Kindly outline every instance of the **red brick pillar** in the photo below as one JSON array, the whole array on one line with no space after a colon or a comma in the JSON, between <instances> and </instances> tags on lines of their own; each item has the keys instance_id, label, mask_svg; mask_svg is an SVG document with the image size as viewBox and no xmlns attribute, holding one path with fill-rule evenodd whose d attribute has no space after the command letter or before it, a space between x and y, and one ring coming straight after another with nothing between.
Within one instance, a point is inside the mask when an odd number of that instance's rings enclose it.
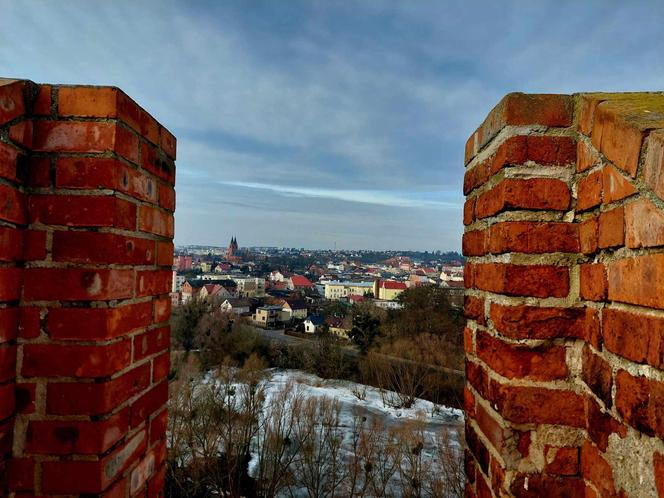
<instances>
[{"instance_id":1,"label":"red brick pillar","mask_svg":"<svg viewBox=\"0 0 664 498\"><path fill-rule=\"evenodd\" d=\"M503 99L467 143L463 250L468 259L466 270L466 384L467 497L614 496L664 496L664 255L664 133L664 109L664 96L657 94L582 95L572 96L511 94Z\"/></svg>"},{"instance_id":2,"label":"red brick pillar","mask_svg":"<svg viewBox=\"0 0 664 498\"><path fill-rule=\"evenodd\" d=\"M80 495L129 496L146 492L155 497L162 491L164 472L169 330L174 197L175 141L172 135L118 89L105 87L54 87L43 85L28 95L28 120L20 136L11 137L29 150L28 179L22 191L26 199L22 284L9 298L21 298L16 353L16 409L12 458L9 464L9 491L24 495Z\"/></svg>"}]
</instances>

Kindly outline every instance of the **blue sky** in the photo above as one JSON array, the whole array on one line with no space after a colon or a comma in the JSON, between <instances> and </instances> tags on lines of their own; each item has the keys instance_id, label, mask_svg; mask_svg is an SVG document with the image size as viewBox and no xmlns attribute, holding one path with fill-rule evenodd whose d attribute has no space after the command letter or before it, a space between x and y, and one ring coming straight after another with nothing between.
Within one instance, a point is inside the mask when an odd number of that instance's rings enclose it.
<instances>
[{"instance_id":1,"label":"blue sky","mask_svg":"<svg viewBox=\"0 0 664 498\"><path fill-rule=\"evenodd\" d=\"M0 0L0 75L42 82L119 85L178 137L176 243L226 244L234 234L241 245L274 245L319 248L347 248L460 250L464 141L503 94L513 91L564 93L584 91L664 90L664 2L562 1L294 1L50 1Z\"/></svg>"}]
</instances>

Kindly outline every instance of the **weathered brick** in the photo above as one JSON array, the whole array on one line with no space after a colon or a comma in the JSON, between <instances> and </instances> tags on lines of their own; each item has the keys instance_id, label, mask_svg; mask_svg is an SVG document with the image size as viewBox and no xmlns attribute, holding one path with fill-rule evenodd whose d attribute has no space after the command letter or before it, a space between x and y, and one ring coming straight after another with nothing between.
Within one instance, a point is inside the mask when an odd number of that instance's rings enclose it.
<instances>
[{"instance_id":1,"label":"weathered brick","mask_svg":"<svg viewBox=\"0 0 664 498\"><path fill-rule=\"evenodd\" d=\"M131 340L127 339L104 345L83 345L69 344L65 345L53 344L27 344L23 346L23 364L21 372L24 377L54 377L58 376L77 377L104 377L112 375L128 366L131 361Z\"/></svg>"},{"instance_id":2,"label":"weathered brick","mask_svg":"<svg viewBox=\"0 0 664 498\"><path fill-rule=\"evenodd\" d=\"M602 319L602 333L605 345L608 350L623 357L638 363L647 363L658 368L664 367L664 319L647 315L627 312L622 310L611 308L604 308Z\"/></svg>"},{"instance_id":3,"label":"weathered brick","mask_svg":"<svg viewBox=\"0 0 664 498\"><path fill-rule=\"evenodd\" d=\"M664 495L664 454L656 452L653 455L653 468L655 477L656 487L658 494L660 498Z\"/></svg>"},{"instance_id":4,"label":"weathered brick","mask_svg":"<svg viewBox=\"0 0 664 498\"><path fill-rule=\"evenodd\" d=\"M47 386L46 413L56 415L99 415L111 412L117 406L147 388L150 383L150 364L143 364L113 379L98 383L62 382L51 382Z\"/></svg>"},{"instance_id":5,"label":"weathered brick","mask_svg":"<svg viewBox=\"0 0 664 498\"><path fill-rule=\"evenodd\" d=\"M481 431L491 443L494 448L501 454L505 450L506 442L511 436L511 431L502 427L499 421L493 416L479 403L476 407L476 414L475 419Z\"/></svg>"},{"instance_id":6,"label":"weathered brick","mask_svg":"<svg viewBox=\"0 0 664 498\"><path fill-rule=\"evenodd\" d=\"M164 380L150 390L132 404L131 409L131 427L136 427L156 411L161 409L168 402L168 382Z\"/></svg>"},{"instance_id":7,"label":"weathered brick","mask_svg":"<svg viewBox=\"0 0 664 498\"><path fill-rule=\"evenodd\" d=\"M609 409L612 405L611 393L613 381L611 368L607 361L592 351L588 344L584 345L582 360L582 379L594 394L599 397Z\"/></svg>"},{"instance_id":8,"label":"weathered brick","mask_svg":"<svg viewBox=\"0 0 664 498\"><path fill-rule=\"evenodd\" d=\"M612 468L608 463L601 455L597 448L590 442L586 441L581 449L581 470L583 477L593 483L600 492L601 496L616 496L616 492L613 477Z\"/></svg>"},{"instance_id":9,"label":"weathered brick","mask_svg":"<svg viewBox=\"0 0 664 498\"><path fill-rule=\"evenodd\" d=\"M477 321L481 325L485 325L486 322L484 314L485 299L471 296L465 296L464 301L464 314L466 318Z\"/></svg>"},{"instance_id":10,"label":"weathered brick","mask_svg":"<svg viewBox=\"0 0 664 498\"><path fill-rule=\"evenodd\" d=\"M44 116L51 115L52 99L52 85L39 85L36 97L32 107L32 114L39 116Z\"/></svg>"},{"instance_id":11,"label":"weathered brick","mask_svg":"<svg viewBox=\"0 0 664 498\"><path fill-rule=\"evenodd\" d=\"M566 362L566 348L561 346L545 345L534 347L529 347L517 344L510 344L492 336L486 332L478 330L476 334L476 346L477 356L481 359L492 369L504 377L511 378L527 378L535 380L553 380L567 378L568 370Z\"/></svg>"},{"instance_id":12,"label":"weathered brick","mask_svg":"<svg viewBox=\"0 0 664 498\"><path fill-rule=\"evenodd\" d=\"M152 382L156 383L167 377L170 371L170 353L171 352L167 351L153 359L153 371Z\"/></svg>"},{"instance_id":13,"label":"weathered brick","mask_svg":"<svg viewBox=\"0 0 664 498\"><path fill-rule=\"evenodd\" d=\"M138 229L139 231L151 233L172 238L174 233L174 222L173 215L167 212L149 206L141 205L138 212Z\"/></svg>"},{"instance_id":14,"label":"weathered brick","mask_svg":"<svg viewBox=\"0 0 664 498\"><path fill-rule=\"evenodd\" d=\"M11 223L24 224L27 216L25 195L15 188L6 185L0 184L0 220L11 222Z\"/></svg>"},{"instance_id":15,"label":"weathered brick","mask_svg":"<svg viewBox=\"0 0 664 498\"><path fill-rule=\"evenodd\" d=\"M61 340L100 340L118 337L151 324L153 315L153 306L151 302L146 302L110 308L53 308L48 311L47 326L50 338Z\"/></svg>"},{"instance_id":16,"label":"weathered brick","mask_svg":"<svg viewBox=\"0 0 664 498\"><path fill-rule=\"evenodd\" d=\"M477 200L475 210L477 218L485 218L499 213L505 210L521 209L528 210L547 210L564 211L569 208L571 196L567 184L561 180L546 178L520 179L509 178L502 181L490 190L480 195Z\"/></svg>"},{"instance_id":17,"label":"weathered brick","mask_svg":"<svg viewBox=\"0 0 664 498\"><path fill-rule=\"evenodd\" d=\"M56 268L28 268L24 272L23 299L31 301L47 300L80 301L120 299L133 297L134 287L134 270L106 269Z\"/></svg>"},{"instance_id":18,"label":"weathered brick","mask_svg":"<svg viewBox=\"0 0 664 498\"><path fill-rule=\"evenodd\" d=\"M588 210L600 205L602 200L602 171L595 171L578 181L577 203L576 207L577 211L583 211Z\"/></svg>"},{"instance_id":19,"label":"weathered brick","mask_svg":"<svg viewBox=\"0 0 664 498\"><path fill-rule=\"evenodd\" d=\"M584 397L574 392L560 389L550 389L539 387L516 386L507 384L503 385L491 381L490 398L492 405L505 419L515 423L535 423L565 425L573 427L585 427L585 420Z\"/></svg>"},{"instance_id":20,"label":"weathered brick","mask_svg":"<svg viewBox=\"0 0 664 498\"><path fill-rule=\"evenodd\" d=\"M644 176L647 187L651 189L660 199L664 199L664 131L654 131L650 133L648 140L648 148L644 165Z\"/></svg>"},{"instance_id":21,"label":"weathered brick","mask_svg":"<svg viewBox=\"0 0 664 498\"><path fill-rule=\"evenodd\" d=\"M487 231L481 230L472 230L464 233L462 237L462 251L464 256L483 256L486 252L486 245Z\"/></svg>"},{"instance_id":22,"label":"weathered brick","mask_svg":"<svg viewBox=\"0 0 664 498\"><path fill-rule=\"evenodd\" d=\"M606 248L620 246L624 244L625 240L625 225L624 208L622 206L603 212L599 215L599 233L598 242L600 248Z\"/></svg>"},{"instance_id":23,"label":"weathered brick","mask_svg":"<svg viewBox=\"0 0 664 498\"><path fill-rule=\"evenodd\" d=\"M21 259L23 252L23 236L21 230L14 228L0 226L0 261L6 261L11 262Z\"/></svg>"},{"instance_id":24,"label":"weathered brick","mask_svg":"<svg viewBox=\"0 0 664 498\"><path fill-rule=\"evenodd\" d=\"M534 254L557 252L579 252L579 242L578 227L571 223L547 222L502 222L491 226L488 238L488 252L495 254L499 254L507 252L516 252Z\"/></svg>"},{"instance_id":25,"label":"weathered brick","mask_svg":"<svg viewBox=\"0 0 664 498\"><path fill-rule=\"evenodd\" d=\"M135 204L114 196L37 195L32 195L29 200L30 223L41 223L51 225L61 225L79 227L111 227L124 228L128 230L135 230L137 209Z\"/></svg>"},{"instance_id":26,"label":"weathered brick","mask_svg":"<svg viewBox=\"0 0 664 498\"><path fill-rule=\"evenodd\" d=\"M53 234L52 257L54 261L85 263L110 263L132 265L148 265L154 263L155 255L155 240L107 233L68 231L57 231Z\"/></svg>"},{"instance_id":27,"label":"weathered brick","mask_svg":"<svg viewBox=\"0 0 664 498\"><path fill-rule=\"evenodd\" d=\"M619 413L628 424L640 431L650 436L654 436L655 432L650 413L652 403L658 401L651 398L651 386L647 377L634 377L625 370L619 370L616 375L615 379L616 383L616 407Z\"/></svg>"},{"instance_id":28,"label":"weathered brick","mask_svg":"<svg viewBox=\"0 0 664 498\"><path fill-rule=\"evenodd\" d=\"M151 330L134 336L133 339L133 360L134 362L169 348L170 342L170 331L168 327L162 327L160 328Z\"/></svg>"},{"instance_id":29,"label":"weathered brick","mask_svg":"<svg viewBox=\"0 0 664 498\"><path fill-rule=\"evenodd\" d=\"M481 264L473 265L473 282L475 287L487 291L509 295L520 295L536 297L565 297L569 291L569 269L565 267L546 265L519 265L494 263L496 264Z\"/></svg>"},{"instance_id":30,"label":"weathered brick","mask_svg":"<svg viewBox=\"0 0 664 498\"><path fill-rule=\"evenodd\" d=\"M590 310L582 308L564 308L529 306L506 306L491 302L490 312L492 320L497 331L503 335L513 338L548 339L560 337L583 338L587 336L587 330L591 321L589 317Z\"/></svg>"},{"instance_id":31,"label":"weathered brick","mask_svg":"<svg viewBox=\"0 0 664 498\"><path fill-rule=\"evenodd\" d=\"M636 193L637 191L634 185L620 174L617 169L610 165L605 165L602 170L602 204L609 204L623 199Z\"/></svg>"},{"instance_id":32,"label":"weathered brick","mask_svg":"<svg viewBox=\"0 0 664 498\"><path fill-rule=\"evenodd\" d=\"M22 268L15 268L10 267L6 268L0 268L0 301L11 301L19 299L21 292L21 284L23 273Z\"/></svg>"},{"instance_id":33,"label":"weathered brick","mask_svg":"<svg viewBox=\"0 0 664 498\"><path fill-rule=\"evenodd\" d=\"M625 205L626 245L631 248L649 247L664 246L664 212L656 206L649 200L645 198L641 198L636 201Z\"/></svg>"},{"instance_id":34,"label":"weathered brick","mask_svg":"<svg viewBox=\"0 0 664 498\"><path fill-rule=\"evenodd\" d=\"M612 301L617 301L662 309L664 305L664 260L664 254L650 254L613 261L608 263L608 298Z\"/></svg>"},{"instance_id":35,"label":"weathered brick","mask_svg":"<svg viewBox=\"0 0 664 498\"><path fill-rule=\"evenodd\" d=\"M606 269L604 265L600 263L594 264L584 264L580 266L580 294L581 298L593 301L604 301L607 296L607 280Z\"/></svg>"},{"instance_id":36,"label":"weathered brick","mask_svg":"<svg viewBox=\"0 0 664 498\"><path fill-rule=\"evenodd\" d=\"M463 214L463 221L464 225L469 225L474 221L475 217L474 213L475 203L475 198L470 198L465 201L464 205Z\"/></svg>"},{"instance_id":37,"label":"weathered brick","mask_svg":"<svg viewBox=\"0 0 664 498\"><path fill-rule=\"evenodd\" d=\"M583 141L578 141L577 146L577 172L582 172L587 170L594 166L598 165L601 162L598 154L591 145L587 144Z\"/></svg>"},{"instance_id":38,"label":"weathered brick","mask_svg":"<svg viewBox=\"0 0 664 498\"><path fill-rule=\"evenodd\" d=\"M63 116L95 117L102 118L109 118L117 116L117 88L109 87L61 86L58 90L58 115Z\"/></svg>"},{"instance_id":39,"label":"weathered brick","mask_svg":"<svg viewBox=\"0 0 664 498\"><path fill-rule=\"evenodd\" d=\"M593 397L587 397L585 409L586 415L586 427L589 437L598 447L602 452L607 450L609 437L613 434L616 434L623 439L627 433L627 427L621 424L608 413L603 411L600 407L598 402Z\"/></svg>"},{"instance_id":40,"label":"weathered brick","mask_svg":"<svg viewBox=\"0 0 664 498\"><path fill-rule=\"evenodd\" d=\"M166 241L157 241L156 246L157 255L156 258L156 262L157 266L165 266L172 267L173 262L174 246L172 241L164 242Z\"/></svg>"},{"instance_id":41,"label":"weathered brick","mask_svg":"<svg viewBox=\"0 0 664 498\"><path fill-rule=\"evenodd\" d=\"M579 447L554 447L546 445L544 450L546 463L544 471L548 473L559 475L576 475L579 471Z\"/></svg>"},{"instance_id":42,"label":"weathered brick","mask_svg":"<svg viewBox=\"0 0 664 498\"><path fill-rule=\"evenodd\" d=\"M599 249L599 222L597 217L593 217L584 221L579 224L579 233L580 249L583 254L593 254Z\"/></svg>"},{"instance_id":43,"label":"weathered brick","mask_svg":"<svg viewBox=\"0 0 664 498\"><path fill-rule=\"evenodd\" d=\"M14 80L0 80L0 126L8 122L13 120L26 113L24 93L26 85L26 81Z\"/></svg>"},{"instance_id":44,"label":"weathered brick","mask_svg":"<svg viewBox=\"0 0 664 498\"><path fill-rule=\"evenodd\" d=\"M93 421L65 420L30 420L27 430L25 452L35 454L58 454L62 455L75 454L100 454L106 451L127 434L129 426L129 409L126 408L106 419Z\"/></svg>"},{"instance_id":45,"label":"weathered brick","mask_svg":"<svg viewBox=\"0 0 664 498\"><path fill-rule=\"evenodd\" d=\"M110 122L84 121L36 121L34 127L33 150L47 152L65 152L100 153L113 150L115 142L117 124Z\"/></svg>"},{"instance_id":46,"label":"weathered brick","mask_svg":"<svg viewBox=\"0 0 664 498\"><path fill-rule=\"evenodd\" d=\"M15 307L7 307L5 308L0 308L0 343L9 341L15 339L17 335L18 325L18 309Z\"/></svg>"},{"instance_id":47,"label":"weathered brick","mask_svg":"<svg viewBox=\"0 0 664 498\"><path fill-rule=\"evenodd\" d=\"M138 271L136 277L136 294L138 297L143 296L164 294L169 293L172 285L172 271L168 270L150 270L148 271Z\"/></svg>"}]
</instances>

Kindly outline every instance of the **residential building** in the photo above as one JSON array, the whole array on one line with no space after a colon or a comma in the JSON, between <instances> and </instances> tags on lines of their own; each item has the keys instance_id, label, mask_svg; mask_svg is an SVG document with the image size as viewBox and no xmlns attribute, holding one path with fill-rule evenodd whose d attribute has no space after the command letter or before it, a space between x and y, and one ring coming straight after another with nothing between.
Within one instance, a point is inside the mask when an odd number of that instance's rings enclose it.
<instances>
[{"instance_id":1,"label":"residential building","mask_svg":"<svg viewBox=\"0 0 664 498\"><path fill-rule=\"evenodd\" d=\"M281 323L281 317L282 307L278 305L269 305L258 307L252 317L252 319L256 325L265 328L269 328L274 327Z\"/></svg>"},{"instance_id":2,"label":"residential building","mask_svg":"<svg viewBox=\"0 0 664 498\"><path fill-rule=\"evenodd\" d=\"M251 301L248 299L234 298L226 299L220 306L221 311L227 313L232 313L239 316L244 315L250 314L251 306Z\"/></svg>"},{"instance_id":3,"label":"residential building","mask_svg":"<svg viewBox=\"0 0 664 498\"><path fill-rule=\"evenodd\" d=\"M324 324L325 320L324 316L317 315L313 315L306 318L304 322L304 329L306 333L310 333L312 334L318 331L320 327Z\"/></svg>"},{"instance_id":4,"label":"residential building","mask_svg":"<svg viewBox=\"0 0 664 498\"><path fill-rule=\"evenodd\" d=\"M325 287L324 294L326 299L332 300L336 300L348 297L350 295L359 295L363 296L371 293L375 293L375 282L361 282L339 281L330 281L325 283Z\"/></svg>"},{"instance_id":5,"label":"residential building","mask_svg":"<svg viewBox=\"0 0 664 498\"><path fill-rule=\"evenodd\" d=\"M176 270L180 272L188 271L193 268L193 259L191 255L179 255L174 257L174 261L173 264Z\"/></svg>"},{"instance_id":6,"label":"residential building","mask_svg":"<svg viewBox=\"0 0 664 498\"><path fill-rule=\"evenodd\" d=\"M394 300L402 292L407 289L406 283L392 280L385 280L378 283L378 293L376 297L381 300Z\"/></svg>"},{"instance_id":7,"label":"residential building","mask_svg":"<svg viewBox=\"0 0 664 498\"><path fill-rule=\"evenodd\" d=\"M306 301L301 299L285 299L282 306L282 317L287 321L293 319L306 319L308 312L308 307Z\"/></svg>"},{"instance_id":8,"label":"residential building","mask_svg":"<svg viewBox=\"0 0 664 498\"><path fill-rule=\"evenodd\" d=\"M314 284L305 277L300 275L292 275L288 280L288 288L291 290L303 290L310 289L314 288Z\"/></svg>"},{"instance_id":9,"label":"residential building","mask_svg":"<svg viewBox=\"0 0 664 498\"><path fill-rule=\"evenodd\" d=\"M173 272L172 290L171 292L175 293L181 291L182 285L185 281L186 279L184 275L178 275L177 271L175 269Z\"/></svg>"}]
</instances>

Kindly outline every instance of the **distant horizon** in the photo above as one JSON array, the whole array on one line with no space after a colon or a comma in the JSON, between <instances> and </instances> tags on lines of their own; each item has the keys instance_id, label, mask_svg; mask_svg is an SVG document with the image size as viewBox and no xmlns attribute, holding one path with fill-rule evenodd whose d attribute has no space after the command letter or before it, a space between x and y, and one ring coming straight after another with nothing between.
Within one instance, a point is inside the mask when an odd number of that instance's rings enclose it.
<instances>
[{"instance_id":1,"label":"distant horizon","mask_svg":"<svg viewBox=\"0 0 664 498\"><path fill-rule=\"evenodd\" d=\"M359 251L382 252L425 252L434 253L439 250L442 253L456 253L461 255L461 250L425 249L386 249L364 248L343 248L339 247L335 248L316 248L294 245L273 245L257 244L245 245L238 243L240 249L247 248L267 248L308 250L315 251ZM215 244L203 244L195 243L187 244L175 243L175 248L184 247L206 247L224 249L228 247L228 244L217 245Z\"/></svg>"}]
</instances>

